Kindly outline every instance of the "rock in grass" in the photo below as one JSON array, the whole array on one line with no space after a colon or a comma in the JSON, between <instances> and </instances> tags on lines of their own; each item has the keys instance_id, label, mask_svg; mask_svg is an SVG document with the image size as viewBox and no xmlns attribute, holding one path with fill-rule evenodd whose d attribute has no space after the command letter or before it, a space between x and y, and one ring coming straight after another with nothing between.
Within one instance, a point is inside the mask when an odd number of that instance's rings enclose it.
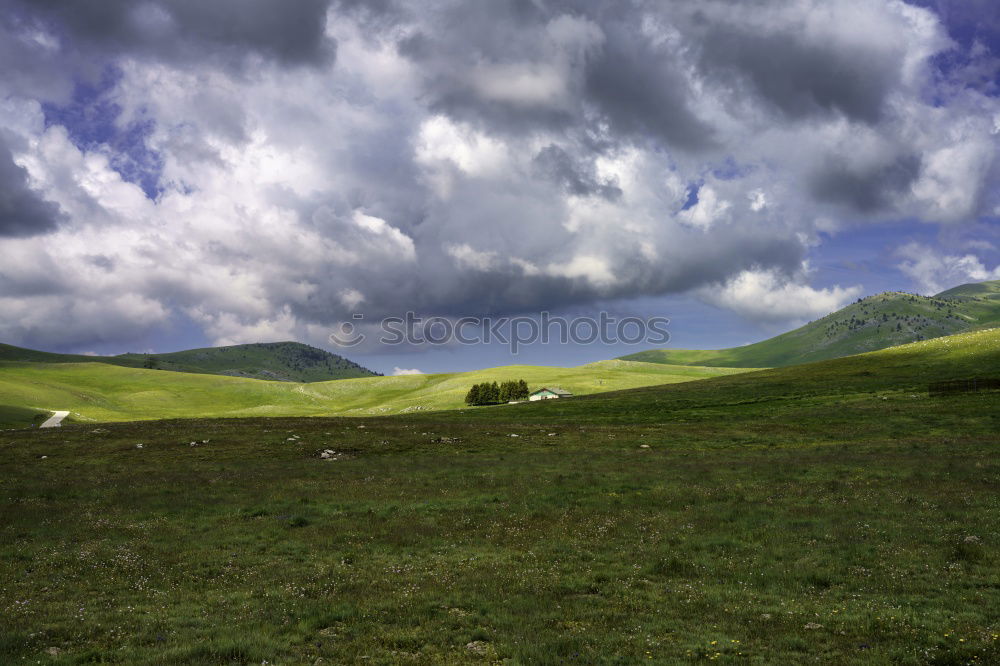
<instances>
[{"instance_id":1,"label":"rock in grass","mask_svg":"<svg viewBox=\"0 0 1000 666\"><path fill-rule=\"evenodd\" d=\"M813 622L809 622L803 627L807 630L816 630L820 629L824 626L823 625Z\"/></svg>"},{"instance_id":2,"label":"rock in grass","mask_svg":"<svg viewBox=\"0 0 1000 666\"><path fill-rule=\"evenodd\" d=\"M344 458L346 454L340 453L331 449L324 449L318 453L318 458L326 460L340 460Z\"/></svg>"},{"instance_id":3,"label":"rock in grass","mask_svg":"<svg viewBox=\"0 0 1000 666\"><path fill-rule=\"evenodd\" d=\"M472 641L466 644L466 649L471 653L482 657L488 653L488 643L478 640L476 641Z\"/></svg>"}]
</instances>

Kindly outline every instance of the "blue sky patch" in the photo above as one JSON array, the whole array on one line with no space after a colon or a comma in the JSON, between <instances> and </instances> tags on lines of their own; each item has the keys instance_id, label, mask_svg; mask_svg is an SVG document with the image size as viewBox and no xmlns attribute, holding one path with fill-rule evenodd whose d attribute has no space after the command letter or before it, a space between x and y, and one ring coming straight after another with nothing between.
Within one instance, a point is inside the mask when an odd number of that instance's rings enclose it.
<instances>
[{"instance_id":1,"label":"blue sky patch","mask_svg":"<svg viewBox=\"0 0 1000 666\"><path fill-rule=\"evenodd\" d=\"M49 103L42 103L46 126L60 125L66 128L72 141L81 150L107 152L113 169L126 181L138 185L149 198L155 200L162 191L159 183L163 165L163 157L148 147L146 140L155 128L155 121L148 119L134 121L122 126L117 121L122 113L122 108L114 99L114 92L123 75L116 67L106 67L97 82L80 81L76 83L70 103L61 106Z\"/></svg>"}]
</instances>

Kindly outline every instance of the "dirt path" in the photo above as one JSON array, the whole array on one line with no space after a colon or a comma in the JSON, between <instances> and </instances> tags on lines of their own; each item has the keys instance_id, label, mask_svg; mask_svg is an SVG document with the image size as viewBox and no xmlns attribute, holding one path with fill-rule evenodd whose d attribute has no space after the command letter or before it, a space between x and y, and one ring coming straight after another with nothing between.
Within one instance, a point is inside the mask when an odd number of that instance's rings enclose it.
<instances>
[{"instance_id":1,"label":"dirt path","mask_svg":"<svg viewBox=\"0 0 1000 666\"><path fill-rule=\"evenodd\" d=\"M53 415L38 427L44 428L59 427L63 419L69 415L69 411L54 411Z\"/></svg>"}]
</instances>

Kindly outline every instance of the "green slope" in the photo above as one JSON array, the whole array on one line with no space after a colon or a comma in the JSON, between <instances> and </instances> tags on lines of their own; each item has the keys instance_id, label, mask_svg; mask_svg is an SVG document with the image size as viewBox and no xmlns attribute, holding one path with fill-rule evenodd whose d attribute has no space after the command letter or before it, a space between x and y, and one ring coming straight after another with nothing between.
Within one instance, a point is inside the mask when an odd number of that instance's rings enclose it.
<instances>
[{"instance_id":1,"label":"green slope","mask_svg":"<svg viewBox=\"0 0 1000 666\"><path fill-rule=\"evenodd\" d=\"M792 331L761 342L740 347L717 350L683 350L665 349L640 352L622 357L626 360L665 364L737 367L778 367L842 357L986 327L1000 323L1000 280L960 286L932 297L928 297L898 292L887 292L862 299L840 310Z\"/></svg>"},{"instance_id":2,"label":"green slope","mask_svg":"<svg viewBox=\"0 0 1000 666\"><path fill-rule=\"evenodd\" d=\"M506 413L472 410L463 410L462 419L508 419L523 423L642 423L657 422L704 423L706 428L722 428L726 420L750 412L773 419L792 418L804 428L812 419L816 426L833 419L838 405L864 404L887 400L899 401L926 400L930 382L978 377L1000 378L1000 327L917 342L854 356L786 367L737 374L681 384L654 386L599 395L512 406ZM924 426L916 420L912 425L915 433ZM993 416L1000 428L1000 414Z\"/></svg>"},{"instance_id":3,"label":"green slope","mask_svg":"<svg viewBox=\"0 0 1000 666\"><path fill-rule=\"evenodd\" d=\"M16 406L0 405L0 430L14 428L22 428L39 425L50 417L52 413L48 411Z\"/></svg>"},{"instance_id":4,"label":"green slope","mask_svg":"<svg viewBox=\"0 0 1000 666\"><path fill-rule=\"evenodd\" d=\"M936 296L946 298L982 298L995 300L1000 300L1000 280L975 283L971 283L958 286L942 292Z\"/></svg>"},{"instance_id":5,"label":"green slope","mask_svg":"<svg viewBox=\"0 0 1000 666\"><path fill-rule=\"evenodd\" d=\"M126 420L178 417L310 415L376 415L461 408L470 384L524 378L531 386L558 385L578 395L718 376L746 370L742 369L710 368L649 364L612 360L571 368L528 366L509 366L465 373L362 378L310 383L294 383L188 373L169 373L97 363L34 363L0 362L0 403L39 409L67 409L78 420Z\"/></svg>"},{"instance_id":6,"label":"green slope","mask_svg":"<svg viewBox=\"0 0 1000 666\"><path fill-rule=\"evenodd\" d=\"M311 382L373 376L377 374L345 358L308 345L294 342L275 342L204 348L152 355L131 353L108 357L50 353L0 344L0 361L23 361L43 363L103 363L125 367L154 369L179 372L212 374L295 382Z\"/></svg>"}]
</instances>

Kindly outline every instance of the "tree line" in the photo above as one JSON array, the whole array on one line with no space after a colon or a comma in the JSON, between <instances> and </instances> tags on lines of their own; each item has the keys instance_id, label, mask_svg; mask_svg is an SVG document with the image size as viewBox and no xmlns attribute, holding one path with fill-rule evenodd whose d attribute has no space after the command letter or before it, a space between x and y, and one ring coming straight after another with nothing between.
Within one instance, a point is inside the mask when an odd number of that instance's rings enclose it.
<instances>
[{"instance_id":1,"label":"tree line","mask_svg":"<svg viewBox=\"0 0 1000 666\"><path fill-rule=\"evenodd\" d=\"M466 404L471 405L499 404L517 400L523 400L529 398L529 389L525 379L514 381L506 381L500 384L496 382L485 382L473 385L469 390L465 398Z\"/></svg>"}]
</instances>

